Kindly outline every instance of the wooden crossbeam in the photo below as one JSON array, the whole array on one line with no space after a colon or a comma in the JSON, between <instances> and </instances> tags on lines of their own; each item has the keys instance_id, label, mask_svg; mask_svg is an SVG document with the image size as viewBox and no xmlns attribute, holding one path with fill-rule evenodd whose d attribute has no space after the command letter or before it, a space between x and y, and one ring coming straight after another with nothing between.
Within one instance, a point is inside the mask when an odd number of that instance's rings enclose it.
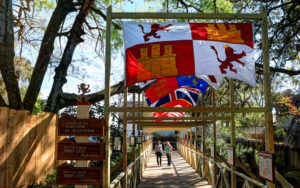
<instances>
[{"instance_id":1,"label":"wooden crossbeam","mask_svg":"<svg viewBox=\"0 0 300 188\"><path fill-rule=\"evenodd\" d=\"M135 12L116 12L111 14L112 19L208 19L237 20L250 20L248 19L255 20L261 20L263 19L263 15L259 14L245 14L225 13L174 13L165 13Z\"/></svg>"},{"instance_id":2,"label":"wooden crossbeam","mask_svg":"<svg viewBox=\"0 0 300 188\"><path fill-rule=\"evenodd\" d=\"M226 117L222 116L224 117L218 117L207 116L203 117L127 117L127 120L137 120L141 121L152 120L197 120L195 121L200 120L229 120L232 118L230 117Z\"/></svg>"},{"instance_id":3,"label":"wooden crossbeam","mask_svg":"<svg viewBox=\"0 0 300 188\"><path fill-rule=\"evenodd\" d=\"M199 126L201 122L142 122L144 123L139 123L139 125L140 125L144 128L155 128L159 127L172 128L188 128L192 127Z\"/></svg>"},{"instance_id":4,"label":"wooden crossbeam","mask_svg":"<svg viewBox=\"0 0 300 188\"><path fill-rule=\"evenodd\" d=\"M215 107L217 108L209 107L184 107L180 108L172 107L138 107L132 108L134 107L110 107L109 110L111 112L205 112L210 113L214 112L218 113L232 113L230 112L239 113L251 112L256 113L261 112L261 113L266 111L267 110L263 107Z\"/></svg>"}]
</instances>

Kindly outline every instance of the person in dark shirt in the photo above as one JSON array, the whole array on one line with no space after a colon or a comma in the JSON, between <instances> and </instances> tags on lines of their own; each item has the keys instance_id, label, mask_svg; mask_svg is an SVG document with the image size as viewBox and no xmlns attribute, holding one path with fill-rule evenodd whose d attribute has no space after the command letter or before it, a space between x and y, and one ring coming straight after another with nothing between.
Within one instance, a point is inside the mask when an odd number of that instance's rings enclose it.
<instances>
[{"instance_id":1,"label":"person in dark shirt","mask_svg":"<svg viewBox=\"0 0 300 188\"><path fill-rule=\"evenodd\" d=\"M161 166L161 160L163 159L161 159L163 151L162 146L160 143L160 141L158 141L155 147L155 152L157 160L157 165L160 166Z\"/></svg>"}]
</instances>

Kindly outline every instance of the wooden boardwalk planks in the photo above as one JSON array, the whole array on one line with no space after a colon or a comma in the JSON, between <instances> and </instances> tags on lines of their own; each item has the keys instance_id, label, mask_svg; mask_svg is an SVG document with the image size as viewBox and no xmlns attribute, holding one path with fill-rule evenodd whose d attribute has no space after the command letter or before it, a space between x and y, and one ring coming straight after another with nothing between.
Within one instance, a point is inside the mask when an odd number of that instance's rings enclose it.
<instances>
[{"instance_id":1,"label":"wooden boardwalk planks","mask_svg":"<svg viewBox=\"0 0 300 188\"><path fill-rule=\"evenodd\" d=\"M145 169L142 180L140 184L138 184L137 188L163 187L164 188L170 187L175 188L181 188L188 187L190 188L195 187L206 188L210 188L213 186L208 185L207 181L202 179L190 165L180 156L178 152L174 151L172 155L172 165L167 167L167 159L165 155L162 156L162 166L157 166L155 153L152 153L146 169Z\"/></svg>"}]
</instances>

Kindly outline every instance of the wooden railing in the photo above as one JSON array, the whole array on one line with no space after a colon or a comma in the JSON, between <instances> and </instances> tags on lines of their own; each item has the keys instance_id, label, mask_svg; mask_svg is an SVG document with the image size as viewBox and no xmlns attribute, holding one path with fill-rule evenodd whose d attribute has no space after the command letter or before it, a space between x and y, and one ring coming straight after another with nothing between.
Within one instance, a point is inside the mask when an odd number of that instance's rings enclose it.
<instances>
[{"instance_id":1,"label":"wooden railing","mask_svg":"<svg viewBox=\"0 0 300 188\"><path fill-rule=\"evenodd\" d=\"M127 187L134 188L139 183L145 168L150 158L150 157L152 150L152 140L148 140L148 141L144 143L144 150L140 155L136 157L134 161L128 165L126 171L121 172L111 183L110 186L112 188L120 188ZM122 185L122 180L125 176L126 172L127 174L127 185Z\"/></svg>"},{"instance_id":2,"label":"wooden railing","mask_svg":"<svg viewBox=\"0 0 300 188\"><path fill-rule=\"evenodd\" d=\"M193 147L191 148L187 146L177 142L177 147L180 154L202 177L207 178L209 184L212 184L212 182L215 177L212 176L214 176L213 169L213 165L216 164L219 169L220 169L218 175L216 179L217 179L216 185L222 184L221 183L221 181L223 185L224 183L226 188L230 188L230 181L227 176L227 173L232 171L232 170L226 163L222 162L218 162L200 152L200 151L195 150ZM266 188L267 186L260 182L244 174L237 171L233 171L233 173L242 178L245 180L244 183L245 186L252 187L254 183L258 187Z\"/></svg>"},{"instance_id":3,"label":"wooden railing","mask_svg":"<svg viewBox=\"0 0 300 188\"><path fill-rule=\"evenodd\" d=\"M195 146L190 147L181 143L177 142L177 147L180 154L202 177L207 178L209 184L212 184L213 176L214 175L213 170L213 164L216 164L219 169L219 173L217 179L217 185L223 182L222 184L226 184L225 185L226 188L230 188L230 181L227 176L227 171L231 172L233 170L224 162L218 162L200 152L201 151L195 150ZM245 180L243 184L247 187L255 187L252 185L256 185L256 186L264 188L268 186L259 181L259 179L250 177L242 173L237 171L233 171L233 173L242 178ZM293 188L293 187L285 178L284 179L276 169L275 171L275 177L278 182L284 187L289 188Z\"/></svg>"}]
</instances>

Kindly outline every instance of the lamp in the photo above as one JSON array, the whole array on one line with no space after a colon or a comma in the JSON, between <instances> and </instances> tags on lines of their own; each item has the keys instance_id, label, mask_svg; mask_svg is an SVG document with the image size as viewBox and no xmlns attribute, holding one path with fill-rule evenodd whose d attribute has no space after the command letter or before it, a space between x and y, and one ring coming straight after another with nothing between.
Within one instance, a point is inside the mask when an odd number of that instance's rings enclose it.
<instances>
[{"instance_id":1,"label":"lamp","mask_svg":"<svg viewBox=\"0 0 300 188\"><path fill-rule=\"evenodd\" d=\"M113 150L114 151L121 152L122 150L122 137L114 137Z\"/></svg>"},{"instance_id":2,"label":"lamp","mask_svg":"<svg viewBox=\"0 0 300 188\"><path fill-rule=\"evenodd\" d=\"M136 140L136 144L141 144L142 142L142 136L138 136Z\"/></svg>"},{"instance_id":3,"label":"lamp","mask_svg":"<svg viewBox=\"0 0 300 188\"><path fill-rule=\"evenodd\" d=\"M135 144L135 138L136 137L132 136L130 138L130 147L135 147L136 145L135 146L136 142Z\"/></svg>"}]
</instances>

